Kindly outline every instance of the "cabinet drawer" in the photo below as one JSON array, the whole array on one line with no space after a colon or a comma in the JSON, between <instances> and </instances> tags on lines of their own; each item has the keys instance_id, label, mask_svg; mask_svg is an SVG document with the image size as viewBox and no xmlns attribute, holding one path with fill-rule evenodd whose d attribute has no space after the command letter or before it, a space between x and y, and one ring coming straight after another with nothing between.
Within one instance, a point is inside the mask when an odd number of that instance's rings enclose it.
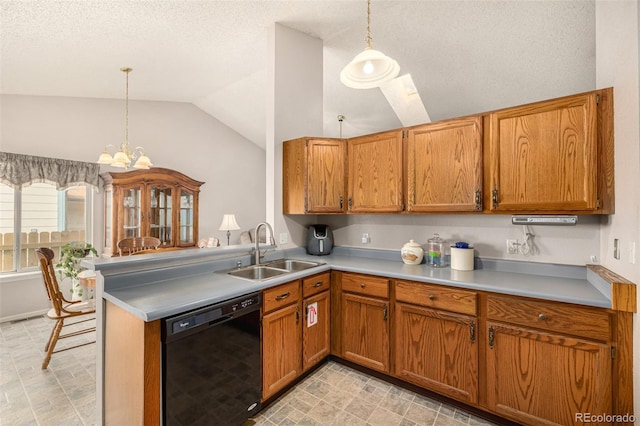
<instances>
[{"instance_id":1,"label":"cabinet drawer","mask_svg":"<svg viewBox=\"0 0 640 426\"><path fill-rule=\"evenodd\" d=\"M385 278L369 276L370 275L350 274L344 273L342 276L342 290L349 292L365 295L383 298L388 298L389 292L389 280Z\"/></svg>"},{"instance_id":2,"label":"cabinet drawer","mask_svg":"<svg viewBox=\"0 0 640 426\"><path fill-rule=\"evenodd\" d=\"M305 278L304 278L302 282L303 292L303 297L305 298L326 290L330 289L330 273L328 272Z\"/></svg>"},{"instance_id":3,"label":"cabinet drawer","mask_svg":"<svg viewBox=\"0 0 640 426\"><path fill-rule=\"evenodd\" d=\"M507 322L524 326L528 326L556 332L600 340L610 340L610 314L602 309L569 305L564 305L552 302L524 300L498 297L489 297L487 303L487 315L489 319Z\"/></svg>"},{"instance_id":4,"label":"cabinet drawer","mask_svg":"<svg viewBox=\"0 0 640 426\"><path fill-rule=\"evenodd\" d=\"M396 300L408 303L475 316L477 313L477 294L476 292L430 284L416 282L398 281L396 284Z\"/></svg>"},{"instance_id":5,"label":"cabinet drawer","mask_svg":"<svg viewBox=\"0 0 640 426\"><path fill-rule=\"evenodd\" d=\"M263 307L263 312L266 313L272 311L281 307L289 305L293 303L297 303L300 298L300 281L294 281L289 283L288 283L264 290Z\"/></svg>"}]
</instances>

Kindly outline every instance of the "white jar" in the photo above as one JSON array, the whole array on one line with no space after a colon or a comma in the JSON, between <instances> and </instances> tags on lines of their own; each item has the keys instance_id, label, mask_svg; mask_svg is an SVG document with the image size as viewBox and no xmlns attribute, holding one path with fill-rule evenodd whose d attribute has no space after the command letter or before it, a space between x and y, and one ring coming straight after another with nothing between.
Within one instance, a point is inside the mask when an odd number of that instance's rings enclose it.
<instances>
[{"instance_id":1,"label":"white jar","mask_svg":"<svg viewBox=\"0 0 640 426\"><path fill-rule=\"evenodd\" d=\"M402 259L405 264L419 264L423 261L424 251L420 245L413 240L411 240L403 246L401 250L401 255Z\"/></svg>"}]
</instances>

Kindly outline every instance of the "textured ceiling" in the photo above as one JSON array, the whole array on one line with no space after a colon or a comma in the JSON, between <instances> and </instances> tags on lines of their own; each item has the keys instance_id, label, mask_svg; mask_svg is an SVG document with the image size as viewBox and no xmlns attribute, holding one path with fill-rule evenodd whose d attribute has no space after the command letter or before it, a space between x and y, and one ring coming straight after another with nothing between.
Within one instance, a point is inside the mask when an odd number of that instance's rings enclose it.
<instances>
[{"instance_id":1,"label":"textured ceiling","mask_svg":"<svg viewBox=\"0 0 640 426\"><path fill-rule=\"evenodd\" d=\"M337 114L344 114L344 136L361 134L400 126L400 122L379 89L357 90L344 87L339 81L340 69L363 49L366 24L366 4L365 0L335 1L239 1L63 1L0 1L1 37L1 93L8 94L108 98L123 98L124 78L118 68L130 65L130 99L193 103L260 146L265 147L266 30L276 22L324 40L324 136L338 136ZM592 89L595 83L595 6L593 1L489 1L372 0L371 27L374 47L397 60L402 74L410 73L432 121Z\"/></svg>"}]
</instances>

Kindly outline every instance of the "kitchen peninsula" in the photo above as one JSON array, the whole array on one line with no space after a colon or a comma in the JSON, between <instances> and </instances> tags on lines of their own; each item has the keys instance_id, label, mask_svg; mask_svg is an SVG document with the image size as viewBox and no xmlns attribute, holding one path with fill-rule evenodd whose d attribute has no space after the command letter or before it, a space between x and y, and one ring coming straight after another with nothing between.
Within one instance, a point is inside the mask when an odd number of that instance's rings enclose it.
<instances>
[{"instance_id":1,"label":"kitchen peninsula","mask_svg":"<svg viewBox=\"0 0 640 426\"><path fill-rule=\"evenodd\" d=\"M475 271L462 271L401 263L398 252L336 247L330 256L307 256L302 248L270 253L270 260L282 257L325 262L319 266L262 281L242 280L218 271L234 268L239 260L244 266L251 263L251 246L239 246L227 248L195 249L166 254L96 260L86 265L99 271L99 338L104 357L99 366L98 395L102 395L104 424L161 424L161 319L252 292L299 284L305 278L331 273L331 355L441 394L486 411L526 424L542 421L564 423L575 412L633 413L631 373L632 363L632 313L636 311L635 285L598 266L585 267L476 259ZM512 398L510 385L523 380L532 385L523 402ZM550 389L545 378L565 376L567 388ZM515 350L530 352L529 366L518 365L523 361L512 357ZM453 360L451 365L441 365L434 350ZM285 387L295 382L299 375L284 382ZM535 359L539 354L556 358ZM536 368L544 361L544 371ZM438 334L446 328L452 333ZM530 376L522 374L529 367ZM358 318L368 319L358 324Z\"/></svg>"}]
</instances>

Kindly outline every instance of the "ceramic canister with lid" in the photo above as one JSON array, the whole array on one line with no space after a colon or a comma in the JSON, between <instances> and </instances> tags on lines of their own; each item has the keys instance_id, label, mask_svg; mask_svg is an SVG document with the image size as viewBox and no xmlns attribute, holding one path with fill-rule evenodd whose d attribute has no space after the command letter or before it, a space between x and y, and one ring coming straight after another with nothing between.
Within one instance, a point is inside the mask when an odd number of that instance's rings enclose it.
<instances>
[{"instance_id":1,"label":"ceramic canister with lid","mask_svg":"<svg viewBox=\"0 0 640 426\"><path fill-rule=\"evenodd\" d=\"M419 264L423 261L424 251L420 245L413 240L411 240L403 246L401 250L401 255L402 259L405 264Z\"/></svg>"},{"instance_id":2,"label":"ceramic canister with lid","mask_svg":"<svg viewBox=\"0 0 640 426\"><path fill-rule=\"evenodd\" d=\"M463 271L470 271L474 269L474 250L472 245L465 242L457 242L451 246L451 269Z\"/></svg>"},{"instance_id":3,"label":"ceramic canister with lid","mask_svg":"<svg viewBox=\"0 0 640 426\"><path fill-rule=\"evenodd\" d=\"M444 239L440 238L439 234L435 233L433 238L429 238L427 245L427 265L434 267L442 267L447 266L446 257L448 245Z\"/></svg>"}]
</instances>

